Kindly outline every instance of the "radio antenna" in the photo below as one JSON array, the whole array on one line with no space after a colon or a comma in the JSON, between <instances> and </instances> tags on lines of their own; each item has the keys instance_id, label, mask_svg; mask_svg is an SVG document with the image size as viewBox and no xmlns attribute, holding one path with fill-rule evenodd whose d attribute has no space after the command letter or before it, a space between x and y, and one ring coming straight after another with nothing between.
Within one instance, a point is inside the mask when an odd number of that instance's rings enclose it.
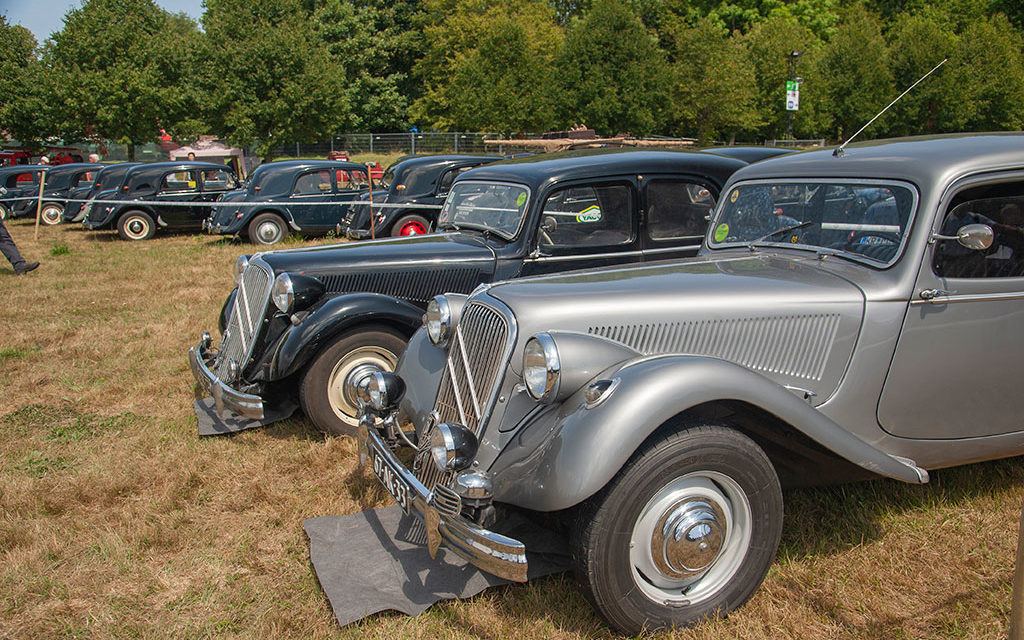
<instances>
[{"instance_id":1,"label":"radio antenna","mask_svg":"<svg viewBox=\"0 0 1024 640\"><path fill-rule=\"evenodd\" d=\"M914 83L877 114L846 141L832 152L834 157L841 157L844 153L844 147L848 144L897 102L915 87L949 60L945 58L937 65Z\"/></svg>"}]
</instances>

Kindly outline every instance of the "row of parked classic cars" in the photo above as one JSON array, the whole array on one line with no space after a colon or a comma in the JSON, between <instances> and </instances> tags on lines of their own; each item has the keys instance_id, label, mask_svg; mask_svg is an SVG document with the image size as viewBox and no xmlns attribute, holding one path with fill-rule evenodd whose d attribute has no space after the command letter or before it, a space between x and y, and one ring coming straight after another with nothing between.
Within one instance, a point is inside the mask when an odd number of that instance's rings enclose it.
<instances>
[{"instance_id":1,"label":"row of parked classic cars","mask_svg":"<svg viewBox=\"0 0 1024 640\"><path fill-rule=\"evenodd\" d=\"M493 574L515 581L526 580L528 548L500 531L508 512L543 513L562 526L573 549L576 574L592 602L612 626L628 634L688 624L736 609L754 594L773 561L782 534L784 486L880 477L924 484L933 469L1024 453L1024 409L1017 386L1024 377L1024 346L1016 314L1024 312L1024 134L973 134L895 140L784 155L756 162L710 153L637 151L573 153L490 163L462 173L451 183L433 234L241 256L235 266L236 285L221 311L219 347L207 333L189 353L197 388L212 397L221 416L264 421L281 402L296 401L320 430L358 437L361 461L408 515L422 523L430 555L441 546Z\"/></svg>"},{"instance_id":2,"label":"row of parked classic cars","mask_svg":"<svg viewBox=\"0 0 1024 640\"><path fill-rule=\"evenodd\" d=\"M22 165L0 168L0 217L40 216L43 223L82 222L89 230L113 229L125 240L146 240L158 232L191 232L200 231L242 237L261 245L276 244L290 234L308 237L336 233L353 238L401 236L428 233L436 224L438 211L455 177L464 170L501 159L497 156L447 155L407 157L396 163L374 183L365 165L341 161L304 160L272 162L257 167L247 181L240 182L230 168L223 165L192 161L114 164Z\"/></svg>"}]
</instances>

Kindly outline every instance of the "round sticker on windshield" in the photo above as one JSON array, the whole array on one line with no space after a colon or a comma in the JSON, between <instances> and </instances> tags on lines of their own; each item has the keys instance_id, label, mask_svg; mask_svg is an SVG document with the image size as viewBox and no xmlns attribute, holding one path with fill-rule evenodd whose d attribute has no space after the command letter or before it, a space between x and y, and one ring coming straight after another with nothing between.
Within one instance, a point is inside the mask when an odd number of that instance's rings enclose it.
<instances>
[{"instance_id":1,"label":"round sticker on windshield","mask_svg":"<svg viewBox=\"0 0 1024 640\"><path fill-rule=\"evenodd\" d=\"M731 193L730 197L730 201L734 203L735 203L738 198L738 188Z\"/></svg>"},{"instance_id":2,"label":"round sticker on windshield","mask_svg":"<svg viewBox=\"0 0 1024 640\"><path fill-rule=\"evenodd\" d=\"M722 223L715 228L714 237L715 242L721 242L725 240L728 236L729 231L729 227L727 223Z\"/></svg>"},{"instance_id":3,"label":"round sticker on windshield","mask_svg":"<svg viewBox=\"0 0 1024 640\"><path fill-rule=\"evenodd\" d=\"M518 194L518 196L516 202L518 207L521 207L525 204L527 197L525 192Z\"/></svg>"}]
</instances>

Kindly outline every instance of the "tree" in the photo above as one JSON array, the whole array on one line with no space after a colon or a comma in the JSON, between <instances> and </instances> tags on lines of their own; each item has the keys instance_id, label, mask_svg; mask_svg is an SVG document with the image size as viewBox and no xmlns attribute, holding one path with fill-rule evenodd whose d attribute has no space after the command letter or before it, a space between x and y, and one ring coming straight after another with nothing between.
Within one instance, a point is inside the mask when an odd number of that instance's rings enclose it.
<instances>
[{"instance_id":1,"label":"tree","mask_svg":"<svg viewBox=\"0 0 1024 640\"><path fill-rule=\"evenodd\" d=\"M554 58L563 38L551 7L532 0L508 0L504 2L484 3L474 0L458 0L454 3L428 2L425 33L427 44L424 57L416 68L417 76L423 80L424 94L413 104L412 115L415 120L443 129L494 130L504 134L542 130L554 123L551 91L555 66Z\"/></svg>"},{"instance_id":2,"label":"tree","mask_svg":"<svg viewBox=\"0 0 1024 640\"><path fill-rule=\"evenodd\" d=\"M45 126L41 121L42 101L39 92L35 90L39 83L41 68L35 54L37 46L36 41L29 30L19 25L10 25L4 16L0 14L0 94L4 97L0 104L0 130L23 142L30 143L44 136Z\"/></svg>"},{"instance_id":3,"label":"tree","mask_svg":"<svg viewBox=\"0 0 1024 640\"><path fill-rule=\"evenodd\" d=\"M285 143L310 142L332 135L351 121L345 72L310 25L313 20L313 8L298 0L207 0L203 20L208 48L206 73L202 80L208 97L206 117L213 131L239 146L255 145L257 154L267 161L272 158L273 149Z\"/></svg>"},{"instance_id":4,"label":"tree","mask_svg":"<svg viewBox=\"0 0 1024 640\"><path fill-rule=\"evenodd\" d=\"M757 113L755 80L743 44L739 38L733 38L712 19L704 16L692 28L679 19L671 29L673 46L668 50L672 60L673 87L672 98L676 123L676 133L696 133L697 137L704 143L727 137L733 142L738 131L754 131L761 123Z\"/></svg>"},{"instance_id":5,"label":"tree","mask_svg":"<svg viewBox=\"0 0 1024 640\"><path fill-rule=\"evenodd\" d=\"M970 100L971 109L965 125L966 130L980 131L993 130L1020 130L1024 124L1024 44L1020 32L1015 31L1006 16L998 14L990 17L982 16L969 23L960 38L960 46L949 60L960 79L961 94L953 97Z\"/></svg>"},{"instance_id":6,"label":"tree","mask_svg":"<svg viewBox=\"0 0 1024 640\"><path fill-rule=\"evenodd\" d=\"M851 135L870 120L894 96L892 75L889 65L889 51L883 35L881 21L861 5L855 5L844 14L843 19L818 61L818 75L821 79L826 96L824 106L831 115L836 138L841 140Z\"/></svg>"},{"instance_id":7,"label":"tree","mask_svg":"<svg viewBox=\"0 0 1024 640\"><path fill-rule=\"evenodd\" d=\"M648 30L627 4L617 0L595 0L589 13L568 27L564 47L556 59L556 88L560 96L559 118L564 125L585 123L606 136L622 132L644 135L664 130L670 118L669 105L670 77L664 52L658 48L656 34Z\"/></svg>"},{"instance_id":8,"label":"tree","mask_svg":"<svg viewBox=\"0 0 1024 640\"><path fill-rule=\"evenodd\" d=\"M133 157L135 144L154 140L160 128L184 121L195 121L199 100L189 84L192 80L189 66L191 52L199 37L195 23L183 15L173 16L162 10L151 0L89 0L80 8L69 11L65 16L63 29L53 35L52 43L44 50L46 100L51 110L48 119L52 133L68 139L106 138L129 145L129 155Z\"/></svg>"}]
</instances>

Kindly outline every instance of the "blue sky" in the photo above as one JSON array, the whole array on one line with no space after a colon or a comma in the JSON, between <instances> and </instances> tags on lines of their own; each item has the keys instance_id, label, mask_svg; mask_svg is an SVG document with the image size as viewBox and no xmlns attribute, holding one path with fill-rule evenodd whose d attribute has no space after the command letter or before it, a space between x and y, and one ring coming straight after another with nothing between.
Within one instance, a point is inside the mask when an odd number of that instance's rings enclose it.
<instances>
[{"instance_id":1,"label":"blue sky","mask_svg":"<svg viewBox=\"0 0 1024 640\"><path fill-rule=\"evenodd\" d=\"M0 0L0 14L5 14L9 24L19 24L29 29L40 44L53 33L62 29L64 16L70 9L78 8L83 4L83 0ZM184 12L198 22L203 12L202 0L156 0L156 4L171 12Z\"/></svg>"}]
</instances>

